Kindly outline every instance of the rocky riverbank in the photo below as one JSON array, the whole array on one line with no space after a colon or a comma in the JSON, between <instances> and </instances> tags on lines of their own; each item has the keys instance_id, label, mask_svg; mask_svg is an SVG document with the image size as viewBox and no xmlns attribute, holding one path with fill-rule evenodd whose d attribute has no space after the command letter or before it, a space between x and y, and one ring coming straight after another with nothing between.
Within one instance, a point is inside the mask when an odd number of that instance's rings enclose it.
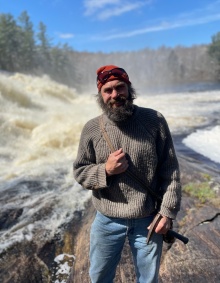
<instances>
[{"instance_id":1,"label":"rocky riverbank","mask_svg":"<svg viewBox=\"0 0 220 283\"><path fill-rule=\"evenodd\" d=\"M219 173L215 170L209 167L201 167L199 162L191 159L190 161L184 156L179 156L182 175L182 181L183 185L190 183L207 182L208 177L210 186L215 191L216 197L211 200L207 200L203 203L197 199L194 199L184 194L183 196L181 210L178 215L175 229L189 238L189 242L186 246L181 241L176 241L165 253L161 264L160 275L160 282L166 283L177 282L188 283L192 282L197 283L209 282L216 283L220 281L220 272L219 270L220 258L220 190Z\"/></svg>"},{"instance_id":2,"label":"rocky riverbank","mask_svg":"<svg viewBox=\"0 0 220 283\"><path fill-rule=\"evenodd\" d=\"M213 189L216 193L216 199L203 203L183 193L181 210L178 215L177 219L174 223L174 229L185 235L189 238L189 242L186 246L181 242L177 240L172 246L164 244L160 273L160 282L163 283L171 282L194 283L208 282L215 283L219 282L220 274L219 268L220 258L220 212L219 193L220 189L219 174L211 168L202 166L198 160L179 154L179 159L181 170L181 177L183 185L192 182L203 182L209 175L209 180ZM64 235L57 234L52 241L42 245L29 241L14 244L12 247L1 254L0 263L0 282L5 283L59 283L63 282L74 283L89 283L88 273L89 263L88 255L89 251L89 234L90 226L94 216L95 210L89 200L84 211L75 212L73 219L64 229ZM115 283L131 283L135 282L135 277L131 254L127 243L126 242L121 261L118 267L116 276ZM0 221L8 220L7 225L16 221L16 217L20 217L18 212L10 212L10 215L0 215Z\"/></svg>"},{"instance_id":3,"label":"rocky riverbank","mask_svg":"<svg viewBox=\"0 0 220 283\"><path fill-rule=\"evenodd\" d=\"M190 239L189 243L185 245L181 242L177 240L173 245L164 244L160 273L160 283L174 282L193 283L209 282L218 283L220 276L219 266L220 260L220 207L219 198L220 186L218 178L215 171L210 168L201 168L200 164L194 160L185 158L184 156L179 156L181 171L181 177L183 185L192 182L204 182L208 175L213 188L216 192L216 198L214 202L206 202L202 204L196 199L183 194L181 210L178 215L177 219L174 223L174 229L185 235ZM88 256L89 250L89 230L94 214L94 210L91 204L89 203L78 234L77 233L76 244L74 247L74 253L77 257L70 277L68 283L85 283L89 282L88 272L89 264ZM118 266L115 283L130 283L135 282L135 275L133 267L132 260L128 244L126 243L119 266Z\"/></svg>"}]
</instances>

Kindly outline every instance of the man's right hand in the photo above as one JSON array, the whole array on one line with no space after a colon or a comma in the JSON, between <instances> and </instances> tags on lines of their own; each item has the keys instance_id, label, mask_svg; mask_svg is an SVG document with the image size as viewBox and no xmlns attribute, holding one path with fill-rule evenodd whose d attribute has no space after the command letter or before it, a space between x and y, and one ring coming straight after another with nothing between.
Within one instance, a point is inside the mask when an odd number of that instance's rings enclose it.
<instances>
[{"instance_id":1,"label":"man's right hand","mask_svg":"<svg viewBox=\"0 0 220 283\"><path fill-rule=\"evenodd\" d=\"M109 176L122 173L126 171L129 165L128 166L128 161L125 156L125 154L122 149L121 147L120 149L110 154L106 163L105 169L106 171L107 176Z\"/></svg>"}]
</instances>

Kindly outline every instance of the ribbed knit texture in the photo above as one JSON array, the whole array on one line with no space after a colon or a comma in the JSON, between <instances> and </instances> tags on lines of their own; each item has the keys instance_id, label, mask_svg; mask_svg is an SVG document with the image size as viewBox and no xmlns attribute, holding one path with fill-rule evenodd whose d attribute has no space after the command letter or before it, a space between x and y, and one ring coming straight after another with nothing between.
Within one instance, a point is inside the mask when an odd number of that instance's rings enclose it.
<instances>
[{"instance_id":1,"label":"ribbed knit texture","mask_svg":"<svg viewBox=\"0 0 220 283\"><path fill-rule=\"evenodd\" d=\"M104 124L113 145L115 149L122 148L129 162L129 170L134 172L138 178L142 180L147 186L144 187L137 183L124 173L107 177L106 178L105 163L111 151L102 135L99 123L99 116L87 122L82 131L77 157L74 163L74 175L77 182L87 189L93 190L93 203L96 209L107 216L123 218L138 218L147 216L155 212L155 199L148 192L146 188L150 187L155 193L163 195L163 199L160 210L162 215L175 219L176 215L180 208L181 194L181 188L179 176L179 168L170 132L167 124L163 116L158 112L154 110L135 106L133 116L126 121L115 124L104 115Z\"/></svg>"}]
</instances>

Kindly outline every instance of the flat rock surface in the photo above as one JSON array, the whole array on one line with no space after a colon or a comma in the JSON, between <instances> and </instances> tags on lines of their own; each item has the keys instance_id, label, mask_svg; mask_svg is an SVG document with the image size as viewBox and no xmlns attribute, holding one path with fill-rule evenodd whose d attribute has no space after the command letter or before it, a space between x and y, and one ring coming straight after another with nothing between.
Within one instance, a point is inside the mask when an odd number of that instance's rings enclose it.
<instances>
[{"instance_id":1,"label":"flat rock surface","mask_svg":"<svg viewBox=\"0 0 220 283\"><path fill-rule=\"evenodd\" d=\"M219 267L220 261L220 217L219 210L215 208L207 206L192 210L186 217L184 227L179 231L190 239L188 244L186 245L177 240L167 252L161 267L161 282L181 282L185 283L196 282L200 283L213 282L220 282L220 271Z\"/></svg>"}]
</instances>

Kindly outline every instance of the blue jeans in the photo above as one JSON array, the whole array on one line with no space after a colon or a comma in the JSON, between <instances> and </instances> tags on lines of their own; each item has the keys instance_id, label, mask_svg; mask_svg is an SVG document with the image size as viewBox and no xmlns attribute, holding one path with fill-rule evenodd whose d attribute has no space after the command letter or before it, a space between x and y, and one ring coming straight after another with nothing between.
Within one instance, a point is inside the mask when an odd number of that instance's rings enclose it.
<instances>
[{"instance_id":1,"label":"blue jeans","mask_svg":"<svg viewBox=\"0 0 220 283\"><path fill-rule=\"evenodd\" d=\"M135 219L126 219L109 217L97 212L96 216L92 225L90 235L90 277L92 283L113 283L116 271L116 268L120 260L121 254L127 236L129 243L133 255L133 259L136 271L137 283L158 283L158 278L163 239L161 234L153 233L152 237L148 245L146 244L147 230L148 225L152 222L153 216Z\"/></svg>"}]
</instances>

